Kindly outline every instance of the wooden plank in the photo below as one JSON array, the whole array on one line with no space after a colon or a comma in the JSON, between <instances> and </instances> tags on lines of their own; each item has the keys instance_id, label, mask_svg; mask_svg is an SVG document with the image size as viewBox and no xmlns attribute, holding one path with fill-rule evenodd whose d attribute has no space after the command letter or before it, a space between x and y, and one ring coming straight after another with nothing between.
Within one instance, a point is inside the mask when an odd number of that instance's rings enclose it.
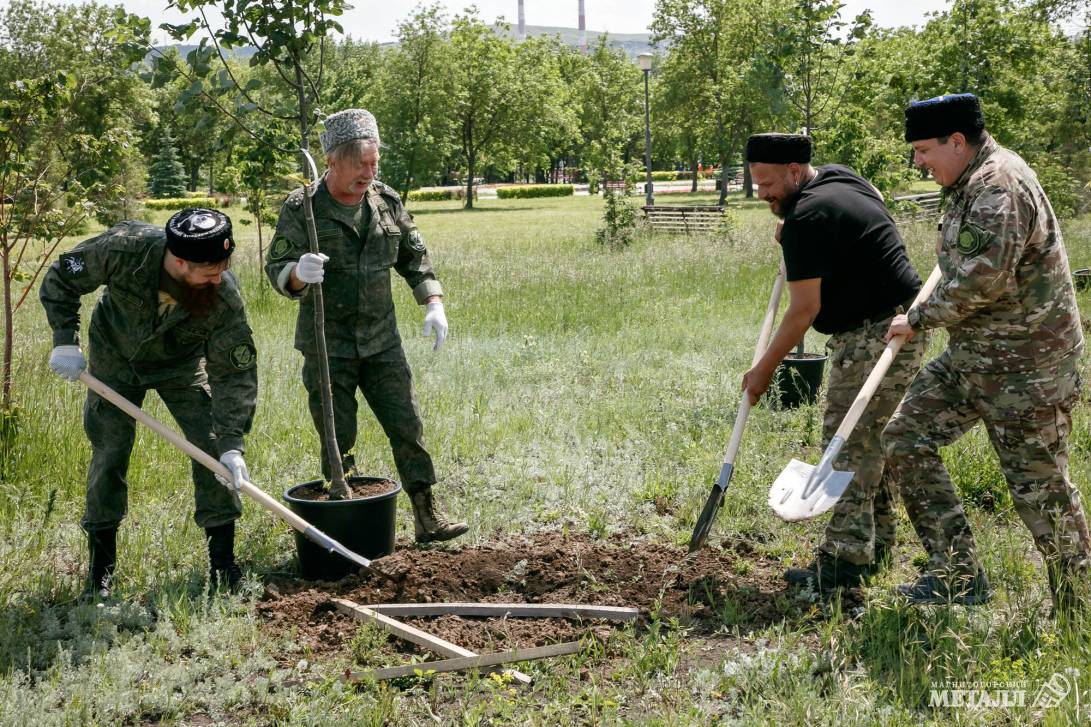
<instances>
[{"instance_id":1,"label":"wooden plank","mask_svg":"<svg viewBox=\"0 0 1091 727\"><path fill-rule=\"evenodd\" d=\"M464 657L385 668L363 673L351 672L344 679L354 682L369 678L382 680L414 675L418 672L433 672L438 673L494 667L502 664L546 658L580 652L581 645L579 641L574 641L538 647L486 654L470 657Z\"/></svg>"},{"instance_id":2,"label":"wooden plank","mask_svg":"<svg viewBox=\"0 0 1091 727\"><path fill-rule=\"evenodd\" d=\"M376 613L393 617L420 617L445 615L526 618L604 619L615 621L632 621L639 617L640 612L637 608L573 604L545 603L541 604L452 602L448 603L414 603L374 604L365 607Z\"/></svg>"},{"instance_id":3,"label":"wooden plank","mask_svg":"<svg viewBox=\"0 0 1091 727\"><path fill-rule=\"evenodd\" d=\"M338 610L359 620L372 623L402 639L419 645L443 656L456 657L477 657L476 653L416 628L348 600L334 598L333 602ZM520 683L528 685L533 682L528 675L512 670L511 675Z\"/></svg>"}]
</instances>

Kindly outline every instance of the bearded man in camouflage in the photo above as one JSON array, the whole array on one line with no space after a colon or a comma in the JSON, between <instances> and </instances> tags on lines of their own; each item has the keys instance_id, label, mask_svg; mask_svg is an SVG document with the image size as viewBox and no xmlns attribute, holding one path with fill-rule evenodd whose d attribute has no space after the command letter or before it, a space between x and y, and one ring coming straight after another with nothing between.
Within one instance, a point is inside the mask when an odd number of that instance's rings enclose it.
<instances>
[{"instance_id":1,"label":"bearded man in camouflage","mask_svg":"<svg viewBox=\"0 0 1091 727\"><path fill-rule=\"evenodd\" d=\"M448 328L442 300L443 291L435 276L423 240L411 216L405 210L397 192L378 181L379 133L374 115L362 109L348 109L327 117L321 140L328 168L312 199L320 254L310 253L303 207L303 189L295 190L283 204L265 270L277 292L300 302L294 345L304 356L303 378L314 425L321 436L324 426L311 285L322 284L325 295L325 326L336 435L346 474L354 468L353 448L357 431L357 388L362 392L388 438L401 481L413 505L416 542L445 541L462 535L469 529L465 523L451 523L436 512L431 487L436 481L432 460L423 443L423 430L411 376L398 333L391 287L391 267L408 282L418 303L427 306L423 332L436 331L435 350L443 344ZM322 437L322 469L327 480L331 477L325 445Z\"/></svg>"},{"instance_id":2,"label":"bearded man in camouflage","mask_svg":"<svg viewBox=\"0 0 1091 727\"><path fill-rule=\"evenodd\" d=\"M204 528L209 550L211 586L237 586L243 574L234 560L235 521L242 514L237 488L249 475L243 456L243 439L252 426L257 392L257 358L237 280L227 269L235 247L230 219L220 211L197 208L178 211L163 228L140 222L123 222L59 256L44 275L39 295L53 333L54 348L48 362L52 371L73 382L87 366L79 338L81 297L105 287L92 313L88 336L90 372L139 407L150 389L155 389L189 441L224 464L232 474L232 482L217 484L217 477L202 465L192 462L196 523ZM108 596L116 563L116 535L127 509L128 467L135 437L135 420L91 390L84 406L84 427L92 448L82 528L88 533L90 564L86 594Z\"/></svg>"},{"instance_id":3,"label":"bearded man in camouflage","mask_svg":"<svg viewBox=\"0 0 1091 727\"><path fill-rule=\"evenodd\" d=\"M1056 218L1035 174L1018 155L1001 147L986 131L979 100L971 94L957 94L915 103L906 108L906 140L913 145L915 165L928 170L944 189L945 211L936 250L944 279L927 301L892 321L886 338L944 327L950 334L948 348L919 373L882 435L883 444L911 520L930 557L925 571L915 583L898 586L911 603L984 603L992 595L964 509L938 453L982 420L999 459L1016 509L1045 560L1056 612L1067 612L1079 602L1074 585L1085 578L1091 559L1091 539L1078 491L1068 478L1068 437L1080 384L1077 365L1084 344L1066 251Z\"/></svg>"}]
</instances>

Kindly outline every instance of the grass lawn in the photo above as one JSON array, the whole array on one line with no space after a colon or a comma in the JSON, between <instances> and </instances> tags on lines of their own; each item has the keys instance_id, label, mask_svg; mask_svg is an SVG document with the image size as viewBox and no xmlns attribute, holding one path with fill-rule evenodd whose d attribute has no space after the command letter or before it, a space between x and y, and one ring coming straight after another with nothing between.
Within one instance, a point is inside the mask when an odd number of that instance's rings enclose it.
<instances>
[{"instance_id":1,"label":"grass lawn","mask_svg":"<svg viewBox=\"0 0 1091 727\"><path fill-rule=\"evenodd\" d=\"M209 600L202 592L207 564L201 531L193 524L188 461L149 432L140 430L130 469L129 515L120 532L117 599L101 607L77 602L87 557L79 520L90 451L80 423L83 391L48 372L50 335L39 305L18 312L14 383L22 411L13 462L0 483L0 724L552 724L557 722L651 724L1071 724L1089 718L1071 694L1056 705L1031 706L1042 683L1070 667L1091 699L1091 637L1084 623L1064 630L1045 618L1045 577L1028 535L1014 513L994 455L980 429L943 453L966 503L997 598L987 607L911 610L892 598L893 585L911 578L922 552L904 517L895 567L865 590L862 603L822 606L790 592L770 591L780 617L757 621L736 607L765 597L750 585L809 559L826 521L788 525L765 505L768 487L791 457L818 462L822 403L786 412L759 406L752 414L732 485L707 549L733 562L713 615L698 625L651 602L637 603L646 617L571 656L520 665L536 682L523 689L498 676L450 675L350 687L337 678L345 668L410 660L374 630L337 623L352 633L329 649L306 623L272 622L266 583L294 583L292 531L251 502L245 503L237 551L250 576L243 595ZM516 538L571 538L589 553L597 542L673 549L685 542L719 468L777 262L771 215L761 203L735 203L730 231L714 238L643 235L628 249L610 251L593 242L603 203L596 197L482 201L470 212L451 201L411 205L445 290L450 339L438 354L419 332L423 316L404 284L395 285L401 332L413 370L443 508L472 527L457 544L421 551L407 545L413 531L406 497L399 504L399 558L411 567ZM319 472L318 441L307 414L298 353L291 346L296 307L262 283L254 227L237 225L241 244L236 264L259 350L260 402L246 455L254 481L274 496ZM930 687L957 681L1024 685L1026 705L972 708L930 707ZM356 460L367 474L394 474L386 438L363 406ZM1085 405L1075 413L1071 471L1086 498L1091 492L1091 429ZM933 225L916 223L905 230L914 265L925 277L933 263ZM1064 225L1073 268L1091 266L1091 218ZM714 202L715 194L671 195L662 204ZM158 397L148 397L147 410L173 425ZM592 593L596 572L590 565L576 577ZM825 338L811 332L806 349L821 352ZM610 586L598 584L602 602L611 602Z\"/></svg>"}]
</instances>

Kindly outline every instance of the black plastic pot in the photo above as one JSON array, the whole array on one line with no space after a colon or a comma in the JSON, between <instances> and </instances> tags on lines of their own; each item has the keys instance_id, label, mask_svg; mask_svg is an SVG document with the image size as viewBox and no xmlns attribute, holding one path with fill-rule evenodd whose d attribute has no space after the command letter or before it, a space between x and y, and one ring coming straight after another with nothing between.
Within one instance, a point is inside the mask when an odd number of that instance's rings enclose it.
<instances>
[{"instance_id":1,"label":"black plastic pot","mask_svg":"<svg viewBox=\"0 0 1091 727\"><path fill-rule=\"evenodd\" d=\"M1091 269L1086 268L1073 271L1072 274L1076 290L1085 290L1091 287Z\"/></svg>"},{"instance_id":2,"label":"black plastic pot","mask_svg":"<svg viewBox=\"0 0 1091 727\"><path fill-rule=\"evenodd\" d=\"M356 553L369 559L375 559L392 553L394 549L397 499L402 487L397 483L392 491L369 497L336 501L312 501L292 495L305 487L323 484L321 479L292 486L284 493L284 499L292 511L306 520L316 528ZM310 580L337 580L356 571L358 567L340 556L326 551L310 541L297 531L295 537L302 578ZM349 483L390 482L388 478L354 476L346 478Z\"/></svg>"},{"instance_id":3,"label":"black plastic pot","mask_svg":"<svg viewBox=\"0 0 1091 727\"><path fill-rule=\"evenodd\" d=\"M805 403L810 404L815 403L823 378L825 364L828 357L823 354L791 354L783 360L776 373L777 390L779 395L779 404L781 408L788 409L795 408Z\"/></svg>"}]
</instances>

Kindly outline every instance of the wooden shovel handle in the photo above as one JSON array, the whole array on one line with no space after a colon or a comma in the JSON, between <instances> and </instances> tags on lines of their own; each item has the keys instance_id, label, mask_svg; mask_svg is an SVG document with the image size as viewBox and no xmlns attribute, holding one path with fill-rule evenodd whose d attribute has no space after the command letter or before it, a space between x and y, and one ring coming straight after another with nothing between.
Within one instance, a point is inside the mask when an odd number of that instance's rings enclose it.
<instances>
[{"instance_id":1,"label":"wooden shovel handle","mask_svg":"<svg viewBox=\"0 0 1091 727\"><path fill-rule=\"evenodd\" d=\"M758 340L752 360L751 368L757 364L768 347L786 276L785 268L782 262L772 290L766 312L761 327ZM745 426L751 407L748 391L744 391L724 460L724 464L733 464L738 451Z\"/></svg>"},{"instance_id":2,"label":"wooden shovel handle","mask_svg":"<svg viewBox=\"0 0 1091 727\"><path fill-rule=\"evenodd\" d=\"M229 470L220 462L200 449L119 394L87 371L82 371L78 379L92 390L133 418L151 429L199 463L228 481L232 481L232 476ZM238 483L241 491L273 514L286 522L295 529L305 533L311 526L308 522L274 499L258 487L247 481Z\"/></svg>"},{"instance_id":3,"label":"wooden shovel handle","mask_svg":"<svg viewBox=\"0 0 1091 727\"><path fill-rule=\"evenodd\" d=\"M835 436L847 440L855 427L892 363L894 358L907 340L905 336L897 336L889 342L872 370L836 432ZM942 278L941 270L937 264L910 306L910 311L930 296Z\"/></svg>"}]
</instances>

